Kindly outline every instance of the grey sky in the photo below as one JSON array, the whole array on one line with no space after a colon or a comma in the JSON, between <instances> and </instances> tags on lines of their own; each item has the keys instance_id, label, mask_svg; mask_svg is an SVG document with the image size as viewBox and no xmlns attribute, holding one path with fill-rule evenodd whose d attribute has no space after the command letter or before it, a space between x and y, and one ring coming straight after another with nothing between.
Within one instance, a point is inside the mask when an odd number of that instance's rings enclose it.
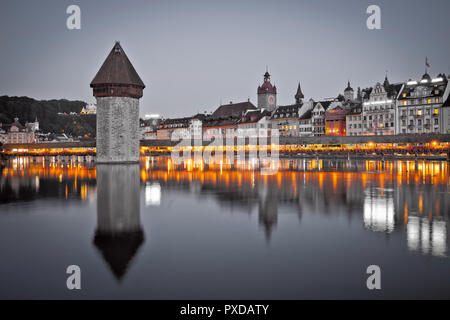
<instances>
[{"instance_id":1,"label":"grey sky","mask_svg":"<svg viewBox=\"0 0 450 320\"><path fill-rule=\"evenodd\" d=\"M256 90L267 65L278 90L278 104L291 104L299 80L306 97L317 99L334 96L343 91L349 78L354 88L371 86L377 81L382 81L388 69L390 81L401 81L419 77L423 74L425 56L429 57L432 77L441 72L450 73L450 41L448 41L450 0L389 0L354 0L240 1L228 0L191 1L97 0L93 1L43 0L39 1L1 0L0 5L0 38L2 42L0 53L0 95L25 95L39 99L64 98L95 102L89 84L114 44L118 39L147 87L141 100L141 114L158 113L164 116L187 116L203 110L212 111L222 102L251 100L256 103ZM367 30L366 25L366 9L371 3L381 6L382 30ZM67 30L66 25L66 7L71 4L79 4L82 14L81 30Z\"/></svg>"}]
</instances>

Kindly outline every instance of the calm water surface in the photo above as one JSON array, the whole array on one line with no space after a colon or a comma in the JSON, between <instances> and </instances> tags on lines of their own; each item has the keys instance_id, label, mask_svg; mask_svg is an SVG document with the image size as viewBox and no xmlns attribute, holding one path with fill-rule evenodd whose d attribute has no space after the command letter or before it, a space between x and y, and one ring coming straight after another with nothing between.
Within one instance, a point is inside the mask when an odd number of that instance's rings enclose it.
<instances>
[{"instance_id":1,"label":"calm water surface","mask_svg":"<svg viewBox=\"0 0 450 320\"><path fill-rule=\"evenodd\" d=\"M280 160L278 173L272 175L262 174L256 162L208 165L192 160L176 166L168 158L144 157L139 165L103 165L45 162L41 159L16 158L0 174L0 298L59 298L248 299L355 298L450 298L449 220L450 208L449 164L445 162L294 160ZM373 264L380 265L382 273L382 290L374 292L366 289L366 267ZM81 266L82 290L69 291L66 287L66 267L73 264Z\"/></svg>"}]
</instances>

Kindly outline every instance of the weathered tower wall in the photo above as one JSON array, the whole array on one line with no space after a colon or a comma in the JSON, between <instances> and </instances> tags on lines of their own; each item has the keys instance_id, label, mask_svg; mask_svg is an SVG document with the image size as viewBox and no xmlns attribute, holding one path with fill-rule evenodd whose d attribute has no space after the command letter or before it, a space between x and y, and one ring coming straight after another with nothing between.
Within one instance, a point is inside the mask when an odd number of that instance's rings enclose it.
<instances>
[{"instance_id":1,"label":"weathered tower wall","mask_svg":"<svg viewBox=\"0 0 450 320\"><path fill-rule=\"evenodd\" d=\"M97 138L96 143L97 163L131 163L139 161L139 99L128 97L97 97Z\"/></svg>"}]
</instances>

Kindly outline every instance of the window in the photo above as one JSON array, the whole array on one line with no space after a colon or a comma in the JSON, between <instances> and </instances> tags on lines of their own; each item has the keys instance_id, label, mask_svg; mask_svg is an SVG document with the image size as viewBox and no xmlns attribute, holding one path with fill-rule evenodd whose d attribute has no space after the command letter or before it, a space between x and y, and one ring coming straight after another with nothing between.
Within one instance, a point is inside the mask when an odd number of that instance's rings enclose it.
<instances>
[{"instance_id":1,"label":"window","mask_svg":"<svg viewBox=\"0 0 450 320\"><path fill-rule=\"evenodd\" d=\"M439 114L439 109L437 108L434 109L434 114L437 115Z\"/></svg>"},{"instance_id":2,"label":"window","mask_svg":"<svg viewBox=\"0 0 450 320\"><path fill-rule=\"evenodd\" d=\"M431 104L431 99L428 99L427 102L429 104Z\"/></svg>"},{"instance_id":3,"label":"window","mask_svg":"<svg viewBox=\"0 0 450 320\"><path fill-rule=\"evenodd\" d=\"M422 110L417 110L417 114L418 116L422 116Z\"/></svg>"}]
</instances>

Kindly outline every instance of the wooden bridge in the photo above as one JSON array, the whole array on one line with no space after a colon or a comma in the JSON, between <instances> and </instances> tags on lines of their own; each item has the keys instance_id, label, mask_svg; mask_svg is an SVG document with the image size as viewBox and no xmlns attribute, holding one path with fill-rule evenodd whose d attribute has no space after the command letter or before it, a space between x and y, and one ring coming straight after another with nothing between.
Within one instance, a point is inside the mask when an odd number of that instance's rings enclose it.
<instances>
[{"instance_id":1,"label":"wooden bridge","mask_svg":"<svg viewBox=\"0 0 450 320\"><path fill-rule=\"evenodd\" d=\"M378 136L331 136L309 137L279 137L279 141L276 145L272 144L266 145L269 149L276 146L281 153L306 152L314 151L359 152L375 152L379 150L383 150L387 153L397 150L402 151L411 152L411 150L431 150L441 154L449 154L450 150L450 134L422 134L420 135L400 135ZM96 150L95 140L90 141L68 142L44 142L28 144L6 144L1 147L1 154L6 155L40 156L47 155L62 155L95 156ZM141 154L147 154L170 153L179 143L179 141L163 140L141 140L140 144ZM213 141L206 141L192 140L190 145L206 149ZM252 146L252 140L245 139L245 148ZM264 144L257 144L257 149ZM235 139L235 146L238 144Z\"/></svg>"}]
</instances>

